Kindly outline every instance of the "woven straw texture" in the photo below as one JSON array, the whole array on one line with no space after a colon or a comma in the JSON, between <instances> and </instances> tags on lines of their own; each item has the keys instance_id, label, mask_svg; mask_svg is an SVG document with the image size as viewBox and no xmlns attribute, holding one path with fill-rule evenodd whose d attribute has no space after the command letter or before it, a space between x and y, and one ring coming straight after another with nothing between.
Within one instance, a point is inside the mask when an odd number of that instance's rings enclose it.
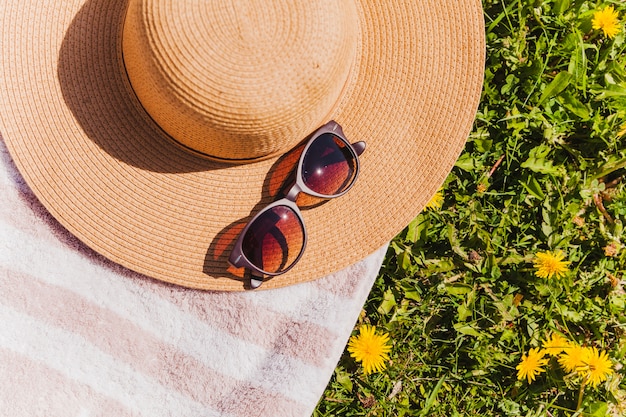
<instances>
[{"instance_id":1,"label":"woven straw texture","mask_svg":"<svg viewBox=\"0 0 626 417\"><path fill-rule=\"evenodd\" d=\"M350 141L365 140L368 148L361 158L361 174L353 189L343 197L302 210L309 238L304 257L290 272L267 281L262 288L278 287L316 279L353 263L380 248L413 219L440 186L460 153L472 125L481 90L484 64L484 28L480 0L367 1L324 1L315 7L303 1L274 1L247 8L244 34L270 52L244 62L234 59L253 52L236 51L232 26L239 22L226 17L242 15L227 9L239 2L197 1L132 1L129 16L135 12L139 23L124 23L129 0L3 0L0 10L0 130L20 172L42 203L62 225L99 253L128 268L162 281L209 290L244 290L246 284L236 271L229 271L226 259L239 231L254 213L272 200L295 160L292 153L279 157L330 118L338 121ZM121 37L141 37L142 23L165 22L146 33L143 45L126 45ZM199 157L184 147L214 156L254 160L245 164L228 164ZM272 22L272 30L254 30L254 22ZM165 91L149 92L150 82L163 87ZM256 75L246 72L246 65L263 69ZM204 32L211 36L212 45L202 45ZM131 67L142 59L151 61L139 69ZM228 52L221 48L216 39L227 40ZM273 61L280 72L263 68ZM135 2L148 9L132 12ZM305 63L305 54L316 58Z\"/></svg>"}]
</instances>

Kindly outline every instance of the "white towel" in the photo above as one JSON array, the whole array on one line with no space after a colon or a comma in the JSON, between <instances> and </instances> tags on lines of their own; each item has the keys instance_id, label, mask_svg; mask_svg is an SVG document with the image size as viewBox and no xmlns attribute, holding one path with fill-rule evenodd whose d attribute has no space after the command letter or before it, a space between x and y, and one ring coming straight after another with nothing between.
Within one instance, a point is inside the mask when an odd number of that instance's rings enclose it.
<instances>
[{"instance_id":1,"label":"white towel","mask_svg":"<svg viewBox=\"0 0 626 417\"><path fill-rule=\"evenodd\" d=\"M380 267L385 251L384 247L366 259L342 271L315 281L275 290L229 293L208 292L183 288L155 281L116 265L89 249L58 224L41 205L21 178L0 137L0 416L14 417L93 416L199 417L222 416L310 416L330 379Z\"/></svg>"}]
</instances>

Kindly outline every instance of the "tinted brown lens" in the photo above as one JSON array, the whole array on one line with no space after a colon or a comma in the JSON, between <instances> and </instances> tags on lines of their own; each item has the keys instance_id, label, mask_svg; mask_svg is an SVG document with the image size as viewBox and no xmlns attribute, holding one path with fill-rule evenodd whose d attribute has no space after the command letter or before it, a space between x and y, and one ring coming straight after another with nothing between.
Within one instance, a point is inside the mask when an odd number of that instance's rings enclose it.
<instances>
[{"instance_id":1,"label":"tinted brown lens","mask_svg":"<svg viewBox=\"0 0 626 417\"><path fill-rule=\"evenodd\" d=\"M269 273L279 273L289 268L297 259L304 247L304 228L298 216L290 207L279 205L264 212L251 224L243 238L242 250L246 258L259 269Z\"/></svg>"},{"instance_id":2,"label":"tinted brown lens","mask_svg":"<svg viewBox=\"0 0 626 417\"><path fill-rule=\"evenodd\" d=\"M325 133L314 140L307 150L303 160L303 180L307 187L316 192L323 195L330 196L336 195L341 193L350 187L356 175L356 158L349 146L338 137L330 133Z\"/></svg>"}]
</instances>

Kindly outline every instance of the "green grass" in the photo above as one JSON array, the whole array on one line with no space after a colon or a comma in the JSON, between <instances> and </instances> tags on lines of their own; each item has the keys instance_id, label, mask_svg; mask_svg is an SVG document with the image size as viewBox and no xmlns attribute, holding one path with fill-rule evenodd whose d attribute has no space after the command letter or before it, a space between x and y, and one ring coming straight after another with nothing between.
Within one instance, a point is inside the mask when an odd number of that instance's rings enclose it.
<instances>
[{"instance_id":1,"label":"green grass","mask_svg":"<svg viewBox=\"0 0 626 417\"><path fill-rule=\"evenodd\" d=\"M626 248L623 227L626 216L626 70L625 39L626 3L620 1L540 0L483 0L487 39L487 57L484 90L474 126L465 149L443 187L444 205L439 209L423 211L392 243L358 325L368 323L389 334L393 344L386 371L365 376L359 365L345 352L316 410L314 416L626 416L626 385L621 368L626 352L625 324ZM550 366L532 383L518 380L516 368L524 354L554 330L583 345L594 346L607 352L615 365L614 373L596 388L585 387L580 398L580 378L565 374L556 366ZM561 280L537 278L533 262L536 252L561 249L569 262L569 272ZM621 32L612 40L592 28L593 13L608 4L620 12Z\"/></svg>"}]
</instances>

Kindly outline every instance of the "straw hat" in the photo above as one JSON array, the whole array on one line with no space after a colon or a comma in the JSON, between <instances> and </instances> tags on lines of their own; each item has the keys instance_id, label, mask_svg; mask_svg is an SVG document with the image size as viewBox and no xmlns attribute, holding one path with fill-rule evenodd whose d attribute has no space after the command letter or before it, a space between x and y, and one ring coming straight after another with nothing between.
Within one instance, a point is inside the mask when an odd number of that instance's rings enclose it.
<instances>
[{"instance_id":1,"label":"straw hat","mask_svg":"<svg viewBox=\"0 0 626 417\"><path fill-rule=\"evenodd\" d=\"M153 278L190 287L215 290L243 290L246 284L239 271L229 271L226 261L238 232L257 210L272 201L297 158L296 146L326 121L336 119L351 142L366 140L359 179L347 195L303 209L309 239L303 259L290 272L267 281L266 289L315 279L346 267L381 247L415 217L442 183L462 149L473 122L481 90L484 61L484 28L480 0L365 1L361 0L3 0L0 9L0 132L19 170L42 203L59 222L90 247L119 264Z\"/></svg>"}]
</instances>

